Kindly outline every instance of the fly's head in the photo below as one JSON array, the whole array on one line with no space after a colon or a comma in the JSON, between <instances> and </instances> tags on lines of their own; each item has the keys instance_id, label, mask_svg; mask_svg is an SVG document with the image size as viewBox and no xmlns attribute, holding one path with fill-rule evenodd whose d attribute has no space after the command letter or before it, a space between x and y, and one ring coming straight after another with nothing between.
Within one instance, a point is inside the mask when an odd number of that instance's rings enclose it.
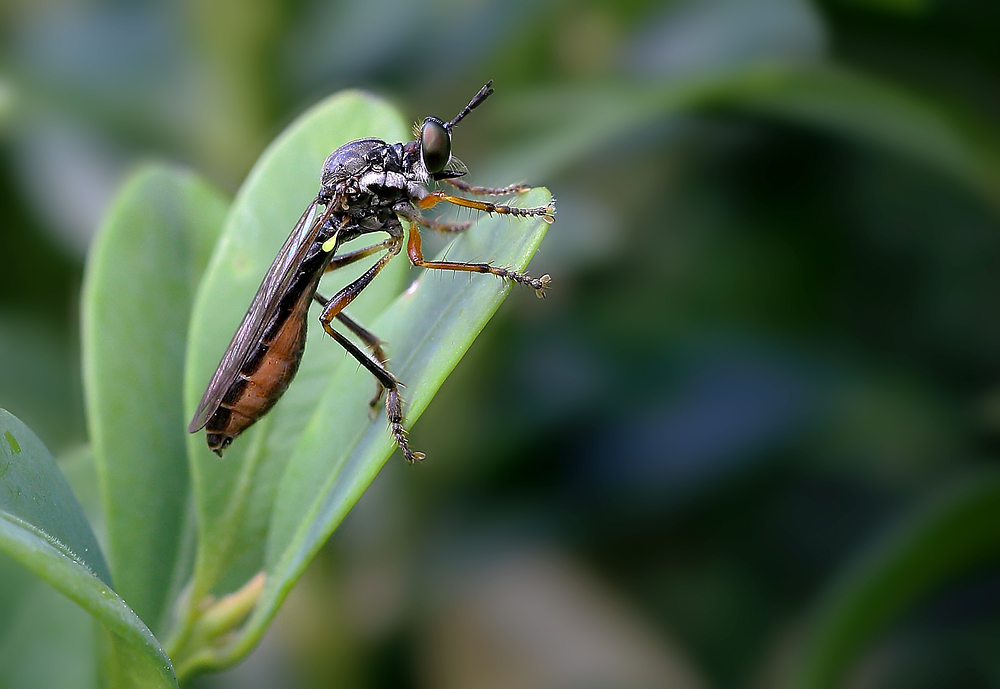
<instances>
[{"instance_id":1,"label":"fly's head","mask_svg":"<svg viewBox=\"0 0 1000 689\"><path fill-rule=\"evenodd\" d=\"M459 113L455 118L446 122L434 116L428 116L414 131L417 139L408 143L403 147L404 157L404 164L429 181L452 179L463 176L466 172L459 168L460 164L449 167L452 162L452 130L460 121L494 92L491 79Z\"/></svg>"}]
</instances>

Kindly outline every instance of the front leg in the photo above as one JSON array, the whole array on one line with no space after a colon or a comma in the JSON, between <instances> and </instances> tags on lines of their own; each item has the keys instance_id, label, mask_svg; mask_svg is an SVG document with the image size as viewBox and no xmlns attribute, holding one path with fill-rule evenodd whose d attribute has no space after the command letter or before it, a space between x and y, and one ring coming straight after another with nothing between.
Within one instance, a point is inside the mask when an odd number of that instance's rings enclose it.
<instances>
[{"instance_id":1,"label":"front leg","mask_svg":"<svg viewBox=\"0 0 1000 689\"><path fill-rule=\"evenodd\" d=\"M517 193L524 193L531 190L531 187L523 183L517 183L502 187L495 187L475 186L467 183L458 178L446 179L445 181L455 187L465 192L477 195L492 196L505 196Z\"/></svg>"},{"instance_id":2,"label":"front leg","mask_svg":"<svg viewBox=\"0 0 1000 689\"><path fill-rule=\"evenodd\" d=\"M421 210L431 208L443 201L459 206L483 211L489 214L493 213L521 217L540 217L548 224L553 223L555 218L555 207L553 201L544 206L525 208L470 199L450 195L440 191L433 191L428 193L418 200L414 200L414 205Z\"/></svg>"}]
</instances>

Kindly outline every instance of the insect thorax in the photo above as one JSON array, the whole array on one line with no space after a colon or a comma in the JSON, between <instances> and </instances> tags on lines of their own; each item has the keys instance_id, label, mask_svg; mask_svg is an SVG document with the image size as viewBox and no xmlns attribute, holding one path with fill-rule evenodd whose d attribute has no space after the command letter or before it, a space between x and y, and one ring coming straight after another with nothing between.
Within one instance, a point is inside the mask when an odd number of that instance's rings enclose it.
<instances>
[{"instance_id":1,"label":"insect thorax","mask_svg":"<svg viewBox=\"0 0 1000 689\"><path fill-rule=\"evenodd\" d=\"M364 209L391 205L403 198L421 198L427 191L422 187L430 180L412 144L389 144L379 139L367 138L350 142L340 147L327 158L321 176L321 201L337 198L345 199L354 216L358 210L365 214Z\"/></svg>"}]
</instances>

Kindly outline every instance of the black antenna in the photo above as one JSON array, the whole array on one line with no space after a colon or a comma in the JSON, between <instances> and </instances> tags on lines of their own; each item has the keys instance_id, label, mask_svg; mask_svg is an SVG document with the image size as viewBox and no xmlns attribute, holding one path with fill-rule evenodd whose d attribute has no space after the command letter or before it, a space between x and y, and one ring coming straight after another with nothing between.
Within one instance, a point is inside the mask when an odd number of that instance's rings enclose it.
<instances>
[{"instance_id":1,"label":"black antenna","mask_svg":"<svg viewBox=\"0 0 1000 689\"><path fill-rule=\"evenodd\" d=\"M480 105L485 99L494 93L492 86L494 80L490 79L473 98L468 105L464 107L460 113L453 119L444 125L445 129L449 131L474 109Z\"/></svg>"}]
</instances>

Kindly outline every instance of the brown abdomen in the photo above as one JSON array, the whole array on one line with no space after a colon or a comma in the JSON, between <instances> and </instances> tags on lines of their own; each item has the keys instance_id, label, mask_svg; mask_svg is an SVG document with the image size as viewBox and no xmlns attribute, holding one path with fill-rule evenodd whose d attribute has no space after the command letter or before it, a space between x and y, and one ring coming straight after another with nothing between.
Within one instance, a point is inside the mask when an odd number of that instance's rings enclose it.
<instances>
[{"instance_id":1,"label":"brown abdomen","mask_svg":"<svg viewBox=\"0 0 1000 689\"><path fill-rule=\"evenodd\" d=\"M307 330L306 318L314 289L305 289L283 320L272 325L225 394L219 406L206 425L208 447L221 456L223 450L240 434L270 410L287 388L297 371L304 351Z\"/></svg>"}]
</instances>

